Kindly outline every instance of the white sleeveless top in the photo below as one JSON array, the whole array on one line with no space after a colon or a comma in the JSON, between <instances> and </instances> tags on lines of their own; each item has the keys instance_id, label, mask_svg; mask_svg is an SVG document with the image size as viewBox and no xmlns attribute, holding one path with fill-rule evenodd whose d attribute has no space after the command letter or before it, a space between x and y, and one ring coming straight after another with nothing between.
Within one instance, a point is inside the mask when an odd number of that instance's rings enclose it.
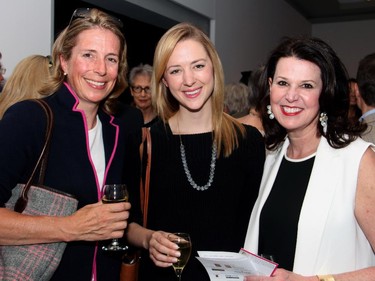
<instances>
[{"instance_id":1,"label":"white sleeveless top","mask_svg":"<svg viewBox=\"0 0 375 281\"><path fill-rule=\"evenodd\" d=\"M326 139L322 137L319 146L301 211L298 227L297 239L293 272L304 275L334 274L375 266L375 255L369 243L359 225L354 215L356 189L359 165L363 154L369 146L374 147L371 143L358 139L345 148L337 149L330 147ZM259 195L252 212L245 241L244 248L255 253L258 251L259 217L263 206L270 192L282 159L289 144L288 138L278 151L268 153L266 160Z\"/></svg>"}]
</instances>

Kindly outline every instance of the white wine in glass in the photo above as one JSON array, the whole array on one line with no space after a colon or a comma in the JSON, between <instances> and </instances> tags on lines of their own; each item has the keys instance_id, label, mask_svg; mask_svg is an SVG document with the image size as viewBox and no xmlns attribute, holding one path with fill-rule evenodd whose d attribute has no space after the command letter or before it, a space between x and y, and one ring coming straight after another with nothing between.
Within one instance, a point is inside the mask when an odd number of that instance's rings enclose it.
<instances>
[{"instance_id":1,"label":"white wine in glass","mask_svg":"<svg viewBox=\"0 0 375 281\"><path fill-rule=\"evenodd\" d=\"M181 278L182 272L190 257L191 253L191 245L192 247L191 240L189 234L185 233L174 233L168 235L169 240L173 242L178 245L180 253L181 253L180 257L179 257L177 262L173 264L173 267L179 281L181 281Z\"/></svg>"},{"instance_id":2,"label":"white wine in glass","mask_svg":"<svg viewBox=\"0 0 375 281\"><path fill-rule=\"evenodd\" d=\"M105 185L103 189L103 193L102 202L105 204L110 204L114 203L127 202L129 197L126 185L124 184L108 184L110 185ZM114 238L110 244L102 246L102 250L109 251L124 251L128 249L129 248L125 245L121 245L118 239Z\"/></svg>"}]
</instances>

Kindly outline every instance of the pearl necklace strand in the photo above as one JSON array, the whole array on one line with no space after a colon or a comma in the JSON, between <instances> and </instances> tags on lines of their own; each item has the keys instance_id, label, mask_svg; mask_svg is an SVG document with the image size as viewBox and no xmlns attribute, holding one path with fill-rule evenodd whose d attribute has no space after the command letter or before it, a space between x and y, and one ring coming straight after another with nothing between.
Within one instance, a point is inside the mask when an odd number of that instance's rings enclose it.
<instances>
[{"instance_id":1,"label":"pearl necklace strand","mask_svg":"<svg viewBox=\"0 0 375 281\"><path fill-rule=\"evenodd\" d=\"M210 167L210 172L208 181L204 186L200 186L196 184L192 177L187 163L186 154L185 148L182 142L182 138L179 129L179 124L177 119L177 126L179 135L180 143L180 150L181 158L185 174L186 174L188 181L193 188L199 191L204 191L208 189L211 185L213 181L215 172L216 162L217 152L217 148L215 143L213 143L212 147L212 151Z\"/></svg>"}]
</instances>

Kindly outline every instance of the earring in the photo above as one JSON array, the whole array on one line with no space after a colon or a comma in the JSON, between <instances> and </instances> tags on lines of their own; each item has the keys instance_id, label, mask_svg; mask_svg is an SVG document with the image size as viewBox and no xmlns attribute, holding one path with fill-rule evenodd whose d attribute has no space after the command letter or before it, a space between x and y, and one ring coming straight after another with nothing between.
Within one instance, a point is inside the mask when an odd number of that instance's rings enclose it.
<instances>
[{"instance_id":1,"label":"earring","mask_svg":"<svg viewBox=\"0 0 375 281\"><path fill-rule=\"evenodd\" d=\"M62 74L65 76L67 76L67 73L65 72Z\"/></svg>"},{"instance_id":2,"label":"earring","mask_svg":"<svg viewBox=\"0 0 375 281\"><path fill-rule=\"evenodd\" d=\"M271 109L271 105L267 105L267 114L269 114L269 119L271 119L271 120L275 118L275 117Z\"/></svg>"},{"instance_id":3,"label":"earring","mask_svg":"<svg viewBox=\"0 0 375 281\"><path fill-rule=\"evenodd\" d=\"M327 112L322 112L321 111L319 120L322 127L323 127L323 131L326 132L327 130L327 125L328 117L326 113Z\"/></svg>"}]
</instances>

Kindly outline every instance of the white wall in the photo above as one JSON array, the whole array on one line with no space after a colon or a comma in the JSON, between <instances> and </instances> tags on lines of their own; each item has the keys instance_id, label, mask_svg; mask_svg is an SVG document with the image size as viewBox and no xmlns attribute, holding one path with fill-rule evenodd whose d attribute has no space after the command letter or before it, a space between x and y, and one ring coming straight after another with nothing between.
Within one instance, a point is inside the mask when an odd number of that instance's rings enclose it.
<instances>
[{"instance_id":1,"label":"white wall","mask_svg":"<svg viewBox=\"0 0 375 281\"><path fill-rule=\"evenodd\" d=\"M301 34L310 34L312 25L284 1L276 0L237 0L233 1L221 0L216 0L216 38L215 43L223 64L227 82L238 81L241 77L241 71L254 70L263 64L269 53L277 44L282 36Z\"/></svg>"},{"instance_id":2,"label":"white wall","mask_svg":"<svg viewBox=\"0 0 375 281\"><path fill-rule=\"evenodd\" d=\"M226 0L170 0L211 19L211 27L214 34L210 34L211 38L214 42L222 61L224 67L226 82L240 81L242 71L254 70L262 64L266 58L270 50L275 47L281 37L288 35L290 36L302 34L311 35L311 24L292 8L284 1L276 0L234 0L230 1ZM133 2L137 0L128 0Z\"/></svg>"},{"instance_id":3,"label":"white wall","mask_svg":"<svg viewBox=\"0 0 375 281\"><path fill-rule=\"evenodd\" d=\"M3 54L2 63L7 70L5 77L9 76L18 62L25 57L34 54L49 55L51 51L51 43L53 36L53 23L52 16L53 0L0 0L0 52Z\"/></svg>"},{"instance_id":4,"label":"white wall","mask_svg":"<svg viewBox=\"0 0 375 281\"><path fill-rule=\"evenodd\" d=\"M331 45L337 53L347 68L350 76L355 77L359 61L368 54L375 52L375 20L368 20L364 21L353 21L337 23L319 24L314 24L312 27L312 34L317 37L319 37Z\"/></svg>"}]
</instances>

